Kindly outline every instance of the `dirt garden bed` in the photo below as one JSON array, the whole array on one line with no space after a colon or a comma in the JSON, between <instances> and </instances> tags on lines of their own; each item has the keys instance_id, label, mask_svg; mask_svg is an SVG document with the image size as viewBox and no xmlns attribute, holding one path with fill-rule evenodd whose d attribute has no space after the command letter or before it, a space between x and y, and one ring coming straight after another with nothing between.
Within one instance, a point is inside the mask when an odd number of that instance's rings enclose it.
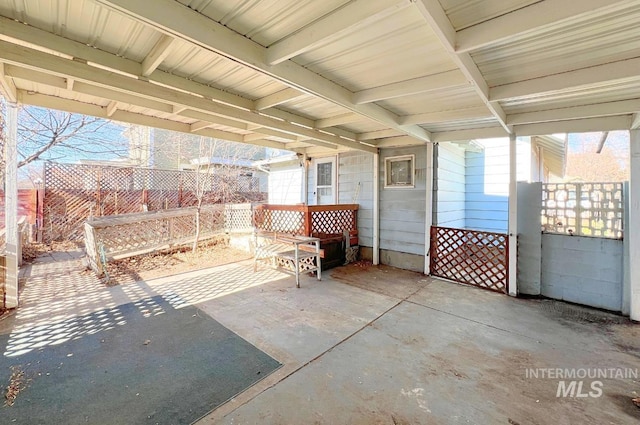
<instances>
[{"instance_id":1,"label":"dirt garden bed","mask_svg":"<svg viewBox=\"0 0 640 425\"><path fill-rule=\"evenodd\" d=\"M109 262L107 268L109 278L104 280L106 284L113 285L168 276L244 260L252 258L250 253L229 247L227 237L220 237L200 242L195 253L189 247L183 247Z\"/></svg>"}]
</instances>

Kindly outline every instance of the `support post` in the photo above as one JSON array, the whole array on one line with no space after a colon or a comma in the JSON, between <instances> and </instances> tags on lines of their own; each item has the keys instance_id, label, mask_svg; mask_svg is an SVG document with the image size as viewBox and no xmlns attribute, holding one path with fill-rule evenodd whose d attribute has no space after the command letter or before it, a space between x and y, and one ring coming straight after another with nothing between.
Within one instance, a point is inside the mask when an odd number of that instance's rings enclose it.
<instances>
[{"instance_id":1,"label":"support post","mask_svg":"<svg viewBox=\"0 0 640 425\"><path fill-rule=\"evenodd\" d=\"M517 223L517 156L516 149L517 145L516 136L513 132L509 137L509 168L510 172L509 187L508 212L508 239L509 243L508 250L508 284L510 296L517 296L518 292L517 287L517 236L518 232Z\"/></svg>"},{"instance_id":2,"label":"support post","mask_svg":"<svg viewBox=\"0 0 640 425\"><path fill-rule=\"evenodd\" d=\"M431 239L432 213L433 181L433 170L434 172L433 154L434 148L433 143L427 143L426 148L426 159L427 163L426 182L426 192L425 197L426 201L425 206L425 246L424 275L430 275L430 255Z\"/></svg>"},{"instance_id":3,"label":"support post","mask_svg":"<svg viewBox=\"0 0 640 425\"><path fill-rule=\"evenodd\" d=\"M18 104L7 103L6 128L4 149L5 167L5 208L6 250L5 248L6 261L5 298L4 303L6 308L17 308L19 303L18 272L18 202L17 179L17 130L18 108Z\"/></svg>"},{"instance_id":4,"label":"support post","mask_svg":"<svg viewBox=\"0 0 640 425\"><path fill-rule=\"evenodd\" d=\"M379 153L375 153L373 156L373 249L372 258L374 266L380 264L379 229L379 168L380 166Z\"/></svg>"},{"instance_id":5,"label":"support post","mask_svg":"<svg viewBox=\"0 0 640 425\"><path fill-rule=\"evenodd\" d=\"M630 318L635 321L640 321L640 130L630 130L630 171L628 213L629 221L625 225L625 237L629 243L629 258L630 310Z\"/></svg>"},{"instance_id":6,"label":"support post","mask_svg":"<svg viewBox=\"0 0 640 425\"><path fill-rule=\"evenodd\" d=\"M302 203L306 205L308 202L308 157L305 152L302 157L302 165L301 163L302 171Z\"/></svg>"}]
</instances>

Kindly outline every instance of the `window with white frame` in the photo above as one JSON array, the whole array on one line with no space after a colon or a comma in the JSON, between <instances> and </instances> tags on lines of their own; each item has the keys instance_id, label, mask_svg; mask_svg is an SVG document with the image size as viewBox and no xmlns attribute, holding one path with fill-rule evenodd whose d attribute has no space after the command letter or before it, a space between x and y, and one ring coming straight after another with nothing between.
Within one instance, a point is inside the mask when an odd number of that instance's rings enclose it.
<instances>
[{"instance_id":1,"label":"window with white frame","mask_svg":"<svg viewBox=\"0 0 640 425\"><path fill-rule=\"evenodd\" d=\"M385 158L385 188L414 188L415 164L415 155L404 155L402 156L389 157Z\"/></svg>"}]
</instances>

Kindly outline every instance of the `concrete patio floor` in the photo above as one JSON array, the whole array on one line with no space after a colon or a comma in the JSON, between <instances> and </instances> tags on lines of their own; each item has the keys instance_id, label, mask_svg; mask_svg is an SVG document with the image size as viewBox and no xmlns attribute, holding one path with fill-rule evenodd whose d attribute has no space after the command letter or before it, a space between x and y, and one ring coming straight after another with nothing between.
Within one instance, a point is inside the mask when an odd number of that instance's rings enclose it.
<instances>
[{"instance_id":1,"label":"concrete patio floor","mask_svg":"<svg viewBox=\"0 0 640 425\"><path fill-rule=\"evenodd\" d=\"M80 260L73 253L66 258L34 264L26 276L29 283L23 293L24 305L13 318L0 322L0 332L12 332L104 308L161 295L171 302L193 304L283 364L282 368L203 418L199 423L254 424L415 424L475 423L480 424L636 424L640 418L640 410L630 400L640 395L639 379L602 379L601 397L556 397L559 379L527 378L527 369L562 368L640 370L640 327L619 316L548 300L524 300L430 278L414 273L382 266L351 265L325 272L321 282L305 275L298 290L292 277L265 268L254 274L248 261L166 278L107 288L79 269L69 272ZM594 380L586 378L582 393L588 393Z\"/></svg>"}]
</instances>

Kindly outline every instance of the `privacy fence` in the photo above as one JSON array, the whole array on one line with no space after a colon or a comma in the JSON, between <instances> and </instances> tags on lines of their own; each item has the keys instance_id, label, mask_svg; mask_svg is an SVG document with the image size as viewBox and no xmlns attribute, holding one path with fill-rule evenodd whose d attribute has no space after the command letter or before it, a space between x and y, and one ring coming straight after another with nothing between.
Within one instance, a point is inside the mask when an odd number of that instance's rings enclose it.
<instances>
[{"instance_id":1,"label":"privacy fence","mask_svg":"<svg viewBox=\"0 0 640 425\"><path fill-rule=\"evenodd\" d=\"M45 243L56 240L81 240L83 236L83 222L89 218L188 207L196 205L200 196L203 205L250 202L260 202L266 199L266 193L260 191L259 180L242 168L226 166L212 169L207 173L191 171L164 170L129 167L101 166L76 164L63 164L49 162L45 164L44 181L45 193L43 203L42 231Z\"/></svg>"},{"instance_id":2,"label":"privacy fence","mask_svg":"<svg viewBox=\"0 0 640 425\"><path fill-rule=\"evenodd\" d=\"M623 183L597 182L595 183L571 183L543 184L542 193L542 230L546 233L556 233L577 236L586 236L617 239L621 239L623 235L623 215L624 211L623 196Z\"/></svg>"}]
</instances>

